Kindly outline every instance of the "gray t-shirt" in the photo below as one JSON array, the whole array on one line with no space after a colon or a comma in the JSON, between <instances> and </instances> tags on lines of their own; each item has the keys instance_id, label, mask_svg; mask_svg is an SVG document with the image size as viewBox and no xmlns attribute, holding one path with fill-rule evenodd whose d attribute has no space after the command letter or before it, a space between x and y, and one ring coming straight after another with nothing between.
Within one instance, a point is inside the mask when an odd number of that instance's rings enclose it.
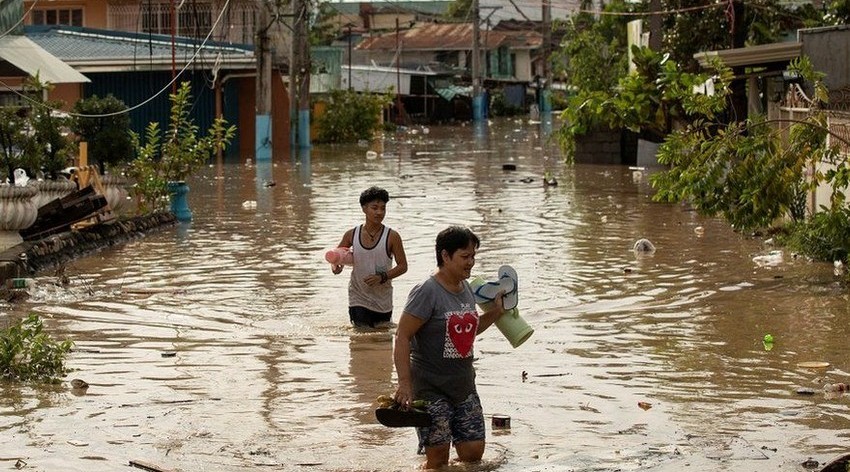
<instances>
[{"instance_id":1,"label":"gray t-shirt","mask_svg":"<svg viewBox=\"0 0 850 472\"><path fill-rule=\"evenodd\" d=\"M432 401L445 398L455 405L463 402L471 394L476 392L473 362L473 344L477 333L479 318L472 290L467 282L463 282L463 289L458 295L447 290L432 275L428 280L415 286L410 292L404 311L425 321L411 342L411 373L415 398Z\"/></svg>"}]
</instances>

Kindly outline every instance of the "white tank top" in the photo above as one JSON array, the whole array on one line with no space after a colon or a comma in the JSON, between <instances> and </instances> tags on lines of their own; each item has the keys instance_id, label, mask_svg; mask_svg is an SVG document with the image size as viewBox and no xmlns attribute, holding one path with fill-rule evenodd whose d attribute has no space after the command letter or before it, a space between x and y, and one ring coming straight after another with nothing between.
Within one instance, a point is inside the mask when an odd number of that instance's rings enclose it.
<instances>
[{"instance_id":1,"label":"white tank top","mask_svg":"<svg viewBox=\"0 0 850 472\"><path fill-rule=\"evenodd\" d=\"M392 268L392 258L388 253L388 239L390 231L390 227L384 226L375 246L368 248L361 245L361 238L362 224L354 228L352 246L354 261L349 284L349 306L360 306L379 313L387 313L392 311L393 293L391 280L388 279L385 283L370 287L363 281L367 276L375 274L380 271L387 272Z\"/></svg>"}]
</instances>

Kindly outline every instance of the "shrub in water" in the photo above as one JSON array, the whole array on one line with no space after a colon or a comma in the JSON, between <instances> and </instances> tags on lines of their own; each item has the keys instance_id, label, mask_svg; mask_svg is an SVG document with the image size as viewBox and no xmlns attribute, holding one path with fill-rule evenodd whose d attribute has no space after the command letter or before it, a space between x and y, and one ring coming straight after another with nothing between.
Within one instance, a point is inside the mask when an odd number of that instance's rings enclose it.
<instances>
[{"instance_id":1,"label":"shrub in water","mask_svg":"<svg viewBox=\"0 0 850 472\"><path fill-rule=\"evenodd\" d=\"M376 132L381 128L381 122L383 108L391 103L391 97L387 94L380 94L360 93L344 90L333 90L326 98L327 107L324 113L317 119L318 127L318 141L325 143L345 143L356 142L360 140L371 140Z\"/></svg>"},{"instance_id":2,"label":"shrub in water","mask_svg":"<svg viewBox=\"0 0 850 472\"><path fill-rule=\"evenodd\" d=\"M73 345L72 341L55 341L47 333L43 332L43 325L41 320L36 314L31 314L25 319L21 320L0 332L0 379L7 379L23 381L36 380L53 380L66 375L65 360L66 356Z\"/></svg>"}]
</instances>

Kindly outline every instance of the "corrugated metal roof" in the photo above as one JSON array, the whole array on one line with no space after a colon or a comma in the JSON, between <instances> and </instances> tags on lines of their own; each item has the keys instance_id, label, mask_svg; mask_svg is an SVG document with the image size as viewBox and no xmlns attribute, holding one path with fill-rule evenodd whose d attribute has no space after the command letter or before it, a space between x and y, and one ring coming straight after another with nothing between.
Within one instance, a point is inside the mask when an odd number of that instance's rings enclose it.
<instances>
[{"instance_id":1,"label":"corrugated metal roof","mask_svg":"<svg viewBox=\"0 0 850 472\"><path fill-rule=\"evenodd\" d=\"M464 50L472 50L473 27L472 23L451 23L449 24L426 24L399 32L398 39L395 32L388 33L366 38L357 46L357 50L395 50L397 46L397 41L401 43L401 48L408 51L423 50L441 51ZM492 31L486 32L480 31L480 48L494 49L502 45L507 37L505 33Z\"/></svg>"},{"instance_id":2,"label":"corrugated metal roof","mask_svg":"<svg viewBox=\"0 0 850 472\"><path fill-rule=\"evenodd\" d=\"M65 83L85 83L91 81L86 77L24 36L9 35L0 38L0 59L6 61L31 76L39 76L40 80L54 84Z\"/></svg>"},{"instance_id":3,"label":"corrugated metal roof","mask_svg":"<svg viewBox=\"0 0 850 472\"><path fill-rule=\"evenodd\" d=\"M699 52L692 56L699 62L701 67L707 67L712 58L719 58L722 63L729 67L735 67L761 65L769 63L781 62L788 62L800 56L802 44L798 42L781 42L747 47L722 50Z\"/></svg>"},{"instance_id":4,"label":"corrugated metal roof","mask_svg":"<svg viewBox=\"0 0 850 472\"><path fill-rule=\"evenodd\" d=\"M540 48L543 42L543 38L541 33L534 31L498 31L506 35L505 45L513 49L535 49ZM486 34L492 34L492 31Z\"/></svg>"},{"instance_id":5,"label":"corrugated metal roof","mask_svg":"<svg viewBox=\"0 0 850 472\"><path fill-rule=\"evenodd\" d=\"M27 27L26 34L31 40L58 58L80 70L125 70L129 67L134 67L171 65L172 52L171 37L163 35L151 35L64 26L52 27ZM252 46L228 44L208 41L196 58L211 67L214 61L231 68L254 68L253 50ZM192 59L203 42L184 38L175 38L175 60L182 66Z\"/></svg>"}]
</instances>

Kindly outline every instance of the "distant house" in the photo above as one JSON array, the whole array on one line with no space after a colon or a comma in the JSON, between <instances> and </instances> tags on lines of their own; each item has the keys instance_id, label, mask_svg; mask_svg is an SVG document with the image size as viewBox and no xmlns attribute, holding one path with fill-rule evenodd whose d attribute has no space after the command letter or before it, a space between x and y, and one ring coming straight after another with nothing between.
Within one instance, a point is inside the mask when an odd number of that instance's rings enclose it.
<instances>
[{"instance_id":1,"label":"distant house","mask_svg":"<svg viewBox=\"0 0 850 472\"><path fill-rule=\"evenodd\" d=\"M239 136L227 153L237 155L240 148L253 149L253 133L246 135L245 130L253 130L254 116L253 105L248 106L239 97L253 97L253 74L255 65L252 48L242 45L229 45L208 41L202 46L200 42L177 37L172 49L171 38L158 35L143 35L88 28L55 26L51 27L26 27L26 37L38 46L88 78L89 82L83 85L80 97L60 97L71 105L79 98L111 94L120 99L131 109L130 116L133 130L141 133L150 121L158 121L164 126L169 116L172 77L176 77L175 82L189 81L192 85L193 117L201 129L207 129L216 116L223 116L239 128Z\"/></svg>"},{"instance_id":2,"label":"distant house","mask_svg":"<svg viewBox=\"0 0 850 472\"><path fill-rule=\"evenodd\" d=\"M363 54L359 57L367 62L382 65L391 65L399 62L407 66L426 67L436 71L449 71L467 78L471 77L473 42L473 25L469 23L452 23L444 24L431 23L416 26L402 31L385 33L366 38L355 48ZM534 74L532 58L542 44L542 35L533 31L493 31L481 30L479 34L479 49L481 56L482 76L487 79L529 82L533 80Z\"/></svg>"},{"instance_id":3,"label":"distant house","mask_svg":"<svg viewBox=\"0 0 850 472\"><path fill-rule=\"evenodd\" d=\"M469 98L471 90L459 86L470 86L472 77L473 23L431 23L415 26L406 30L388 32L365 38L356 48L360 64L387 67L396 67L409 71L421 70L433 73L436 77L427 77L428 92L448 100L453 100L459 96ZM479 31L479 50L482 69L480 73L488 90L501 90L511 97L512 104L520 107L524 106L526 90L533 81L536 72L534 61L542 43L542 35L535 31L499 31L486 29ZM454 80L444 80L449 76Z\"/></svg>"},{"instance_id":4,"label":"distant house","mask_svg":"<svg viewBox=\"0 0 850 472\"><path fill-rule=\"evenodd\" d=\"M375 32L394 30L398 27L407 28L416 23L425 22L432 22L442 17L454 1L403 1L399 2L329 2L325 5L334 11L335 15L325 21L339 31L343 31L349 27L356 31Z\"/></svg>"},{"instance_id":5,"label":"distant house","mask_svg":"<svg viewBox=\"0 0 850 472\"><path fill-rule=\"evenodd\" d=\"M194 0L190 2L177 2L169 0L52 0L48 2L33 0L7 0L4 5L14 4L7 12L15 10L13 17L23 21L28 39L87 77L92 82L57 86L52 94L72 105L79 98L110 93L124 101L132 110L130 115L134 129L140 132L149 121L165 122L168 118L170 84L174 76L191 82L195 104L192 109L193 117L203 130L219 114L238 127L238 137L227 153L251 159L256 152L255 61L253 47L258 15L258 2L251 0ZM289 103L284 80L272 80L272 149L283 150L289 149ZM286 48L279 44L283 37L275 34L272 48L280 54L286 54ZM6 74L0 68L0 80Z\"/></svg>"}]
</instances>

